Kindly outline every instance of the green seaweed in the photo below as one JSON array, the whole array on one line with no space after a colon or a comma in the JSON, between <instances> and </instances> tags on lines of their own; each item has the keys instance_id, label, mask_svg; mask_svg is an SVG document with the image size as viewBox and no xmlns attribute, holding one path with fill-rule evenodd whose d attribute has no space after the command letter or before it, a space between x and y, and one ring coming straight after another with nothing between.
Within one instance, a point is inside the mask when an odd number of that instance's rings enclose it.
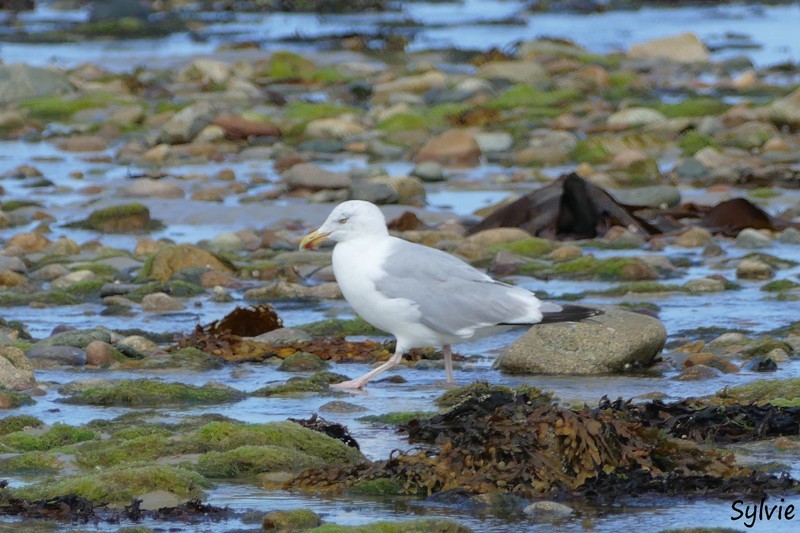
<instances>
[{"instance_id":1,"label":"green seaweed","mask_svg":"<svg viewBox=\"0 0 800 533\"><path fill-rule=\"evenodd\" d=\"M324 463L322 459L284 446L266 445L246 445L234 449L220 452L212 451L204 454L200 457L196 466L197 471L209 478L230 478L242 476L251 476L262 473L282 471L289 472L296 472L312 466L320 466Z\"/></svg>"},{"instance_id":2,"label":"green seaweed","mask_svg":"<svg viewBox=\"0 0 800 533\"><path fill-rule=\"evenodd\" d=\"M52 449L77 443L97 439L98 435L94 431L61 423L56 423L45 432L40 434L34 434L23 431L19 431L5 435L0 440L1 443L16 451L22 452L33 451L47 451Z\"/></svg>"},{"instance_id":3,"label":"green seaweed","mask_svg":"<svg viewBox=\"0 0 800 533\"><path fill-rule=\"evenodd\" d=\"M113 385L92 387L79 392L72 396L63 400L65 403L107 406L151 406L174 405L212 404L230 402L240 400L244 395L239 391L223 385L211 383L201 386L197 386L173 382L165 382L149 379L138 379L136 380L121 380Z\"/></svg>"}]
</instances>

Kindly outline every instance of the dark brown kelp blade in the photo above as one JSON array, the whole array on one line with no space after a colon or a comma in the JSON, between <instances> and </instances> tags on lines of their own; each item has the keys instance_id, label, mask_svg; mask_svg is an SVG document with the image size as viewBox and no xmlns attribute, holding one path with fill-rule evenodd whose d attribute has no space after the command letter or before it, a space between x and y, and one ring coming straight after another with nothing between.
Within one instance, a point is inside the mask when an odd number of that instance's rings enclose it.
<instances>
[{"instance_id":1,"label":"dark brown kelp blade","mask_svg":"<svg viewBox=\"0 0 800 533\"><path fill-rule=\"evenodd\" d=\"M283 322L273 307L268 304L260 304L247 308L237 307L224 317L205 326L204 330L211 334L226 332L230 334L245 337L253 337L283 327Z\"/></svg>"}]
</instances>

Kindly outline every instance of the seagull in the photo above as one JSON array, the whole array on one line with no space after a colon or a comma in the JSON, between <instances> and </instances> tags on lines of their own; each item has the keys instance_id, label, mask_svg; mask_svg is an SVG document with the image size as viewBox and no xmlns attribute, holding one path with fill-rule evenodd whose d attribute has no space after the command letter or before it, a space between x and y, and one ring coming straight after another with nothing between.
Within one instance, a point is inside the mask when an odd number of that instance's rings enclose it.
<instances>
[{"instance_id":1,"label":"seagull","mask_svg":"<svg viewBox=\"0 0 800 533\"><path fill-rule=\"evenodd\" d=\"M399 364L404 354L412 348L441 347L444 358L447 383L454 383L451 345L496 330L498 326L527 326L547 322L576 321L599 314L600 310L574 305L559 305L541 301L528 290L500 282L446 252L390 236L383 213L376 205L366 201L352 200L339 204L319 228L301 239L300 249L310 249L327 239L335 241L332 258L334 274L344 297L358 315L375 327L396 337L396 350L389 360L358 378L334 385L342 389L362 389L375 377Z\"/></svg>"}]
</instances>

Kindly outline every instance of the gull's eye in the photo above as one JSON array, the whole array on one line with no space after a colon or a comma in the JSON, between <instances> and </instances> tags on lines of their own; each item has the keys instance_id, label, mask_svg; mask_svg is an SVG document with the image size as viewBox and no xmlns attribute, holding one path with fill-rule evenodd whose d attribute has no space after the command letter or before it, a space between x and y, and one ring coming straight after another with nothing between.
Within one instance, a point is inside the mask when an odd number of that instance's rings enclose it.
<instances>
[{"instance_id":1,"label":"gull's eye","mask_svg":"<svg viewBox=\"0 0 800 533\"><path fill-rule=\"evenodd\" d=\"M350 218L346 217L342 217L336 221L340 224L345 224L348 220Z\"/></svg>"}]
</instances>

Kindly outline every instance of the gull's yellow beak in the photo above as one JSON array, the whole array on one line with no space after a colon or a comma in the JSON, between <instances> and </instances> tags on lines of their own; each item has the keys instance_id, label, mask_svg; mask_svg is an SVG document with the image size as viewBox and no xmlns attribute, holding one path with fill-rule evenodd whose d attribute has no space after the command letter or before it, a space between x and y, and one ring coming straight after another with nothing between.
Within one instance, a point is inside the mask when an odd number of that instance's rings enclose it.
<instances>
[{"instance_id":1,"label":"gull's yellow beak","mask_svg":"<svg viewBox=\"0 0 800 533\"><path fill-rule=\"evenodd\" d=\"M301 250L306 249L310 249L314 247L323 241L328 237L329 233L321 233L317 230L310 233L303 238L300 243L299 247Z\"/></svg>"}]
</instances>

